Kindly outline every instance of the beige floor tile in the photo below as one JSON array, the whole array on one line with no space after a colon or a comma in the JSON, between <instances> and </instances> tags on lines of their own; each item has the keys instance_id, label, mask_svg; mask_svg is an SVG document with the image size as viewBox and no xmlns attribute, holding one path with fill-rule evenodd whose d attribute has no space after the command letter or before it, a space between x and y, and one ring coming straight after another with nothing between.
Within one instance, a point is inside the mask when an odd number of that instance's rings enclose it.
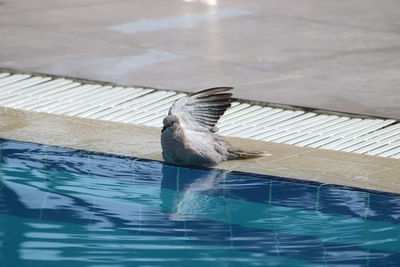
<instances>
[{"instance_id":1,"label":"beige floor tile","mask_svg":"<svg viewBox=\"0 0 400 267\"><path fill-rule=\"evenodd\" d=\"M343 162L350 162L368 165L372 165L377 166L388 168L400 169L400 163L398 159L385 158L376 156L371 156L367 155L357 154L357 156L353 153L348 153L323 149L312 149L306 153L308 157L324 158L336 161Z\"/></svg>"},{"instance_id":2,"label":"beige floor tile","mask_svg":"<svg viewBox=\"0 0 400 267\"><path fill-rule=\"evenodd\" d=\"M268 151L272 156L251 159L225 162L217 166L217 168L270 175L274 176L321 182L322 183L343 185L390 192L400 193L400 171L397 167L398 160L348 153L322 150L237 138L227 138L233 145L245 149ZM77 118L64 116L30 112L0 107L0 138L5 138L80 149L131 156L157 160L162 160L160 141L160 128L140 126L111 122Z\"/></svg>"}]
</instances>

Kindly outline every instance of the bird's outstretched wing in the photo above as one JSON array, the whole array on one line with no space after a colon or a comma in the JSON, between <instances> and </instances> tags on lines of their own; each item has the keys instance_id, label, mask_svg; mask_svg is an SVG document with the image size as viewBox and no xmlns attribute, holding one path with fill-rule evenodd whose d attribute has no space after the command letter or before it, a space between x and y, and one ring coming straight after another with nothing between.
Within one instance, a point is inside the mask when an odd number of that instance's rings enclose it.
<instances>
[{"instance_id":1,"label":"bird's outstretched wing","mask_svg":"<svg viewBox=\"0 0 400 267\"><path fill-rule=\"evenodd\" d=\"M232 94L226 92L233 89L233 87L217 87L200 91L192 95L178 99L171 107L168 115L174 115L178 117L185 126L187 128L200 131L208 130L214 132L218 130L215 126L219 119L231 105L231 103L236 100L232 98Z\"/></svg>"}]
</instances>

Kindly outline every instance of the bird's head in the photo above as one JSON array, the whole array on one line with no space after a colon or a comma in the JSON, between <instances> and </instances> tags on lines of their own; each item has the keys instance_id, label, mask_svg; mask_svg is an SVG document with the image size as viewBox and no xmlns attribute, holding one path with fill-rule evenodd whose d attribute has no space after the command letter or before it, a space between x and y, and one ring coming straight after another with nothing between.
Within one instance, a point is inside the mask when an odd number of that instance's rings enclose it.
<instances>
[{"instance_id":1,"label":"bird's head","mask_svg":"<svg viewBox=\"0 0 400 267\"><path fill-rule=\"evenodd\" d=\"M169 131L172 130L177 130L180 126L180 122L178 117L174 115L170 115L166 117L165 117L163 121L163 127L161 132L163 132L167 130Z\"/></svg>"}]
</instances>

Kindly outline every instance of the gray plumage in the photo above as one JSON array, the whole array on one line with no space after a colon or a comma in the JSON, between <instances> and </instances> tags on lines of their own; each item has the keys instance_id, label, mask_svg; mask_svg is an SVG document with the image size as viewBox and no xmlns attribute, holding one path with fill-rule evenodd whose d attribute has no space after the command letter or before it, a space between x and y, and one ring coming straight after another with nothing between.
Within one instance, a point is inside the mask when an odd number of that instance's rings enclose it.
<instances>
[{"instance_id":1,"label":"gray plumage","mask_svg":"<svg viewBox=\"0 0 400 267\"><path fill-rule=\"evenodd\" d=\"M161 137L161 143L163 151L163 157L165 162L186 166L211 166L216 165L226 160L265 156L264 152L248 151L232 148L229 143L216 134L218 130L215 126L219 119L231 105L234 100L232 94L226 92L234 89L231 87L218 87L204 90L189 96L183 97L177 100L171 107L168 114L163 121L163 126Z\"/></svg>"}]
</instances>

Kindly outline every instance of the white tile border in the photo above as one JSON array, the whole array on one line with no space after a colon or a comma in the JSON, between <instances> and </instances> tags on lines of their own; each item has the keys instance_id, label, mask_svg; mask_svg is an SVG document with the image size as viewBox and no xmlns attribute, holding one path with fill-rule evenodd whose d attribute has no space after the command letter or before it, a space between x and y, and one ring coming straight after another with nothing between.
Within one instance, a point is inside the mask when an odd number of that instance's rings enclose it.
<instances>
[{"instance_id":1,"label":"white tile border","mask_svg":"<svg viewBox=\"0 0 400 267\"><path fill-rule=\"evenodd\" d=\"M400 123L392 119L370 118L360 118L344 115L319 114L315 112L311 112L251 104L240 101L234 103L218 123L219 133L224 136L232 136L307 147L319 148L400 159ZM162 121L173 101L187 94L171 91L137 87L125 87L93 82L77 81L73 79L54 77L46 75L14 74L0 71L0 106L32 111L66 115L87 118L135 124L157 127L161 127Z\"/></svg>"}]
</instances>

